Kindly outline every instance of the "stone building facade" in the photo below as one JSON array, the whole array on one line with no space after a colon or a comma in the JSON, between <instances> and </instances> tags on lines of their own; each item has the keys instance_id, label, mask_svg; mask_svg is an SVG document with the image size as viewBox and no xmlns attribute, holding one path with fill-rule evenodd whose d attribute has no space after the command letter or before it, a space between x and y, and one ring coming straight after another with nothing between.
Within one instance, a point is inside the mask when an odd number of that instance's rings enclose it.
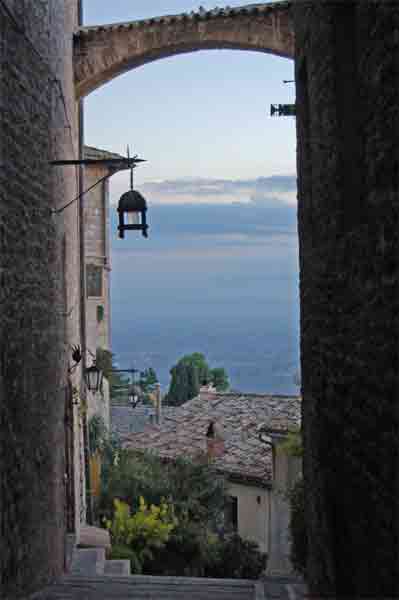
<instances>
[{"instance_id":1,"label":"stone building facade","mask_svg":"<svg viewBox=\"0 0 399 600\"><path fill-rule=\"evenodd\" d=\"M79 409L73 406L72 395L82 398L80 367L68 376L68 368L71 364L71 344L81 344L81 314L79 238L79 204L75 202L67 209L58 213L53 212L78 195L79 171L49 166L49 161L62 158L70 159L79 157L78 110L73 84L72 32L78 27L79 9L77 0L3 0L0 6L0 406L0 597L7 598L25 594L42 586L63 572L65 557L65 533L69 519L71 528L76 528L80 510L77 504L67 511L67 486L70 492L69 501L78 503L80 477L69 487L64 474L69 473L70 484L74 471L65 462L79 461L79 446L76 442ZM66 419L70 425L66 436Z\"/></svg>"},{"instance_id":2,"label":"stone building facade","mask_svg":"<svg viewBox=\"0 0 399 600\"><path fill-rule=\"evenodd\" d=\"M110 279L111 263L110 252L109 181L108 179L85 195L84 204L85 247L86 285L87 307L86 317L87 339L87 347L93 352L99 347L110 350ZM89 188L102 178L111 173L109 167L103 166L85 166L85 189ZM91 147L84 146L84 158L98 160L110 158L115 159L122 156Z\"/></svg>"},{"instance_id":3,"label":"stone building facade","mask_svg":"<svg viewBox=\"0 0 399 600\"><path fill-rule=\"evenodd\" d=\"M84 169L84 190L94 186L92 190L85 195L83 203L84 221L86 288L86 344L89 355L95 355L98 348L110 351L110 334L111 323L110 292L111 257L110 246L110 215L109 178L98 185L94 185L112 172L108 166L86 165ZM109 430L110 426L110 410L109 387L108 381L104 379L102 393L90 394L88 401L88 418L97 415L102 417ZM93 160L112 159L119 159L120 155L88 146L84 146L84 158Z\"/></svg>"},{"instance_id":4,"label":"stone building facade","mask_svg":"<svg viewBox=\"0 0 399 600\"><path fill-rule=\"evenodd\" d=\"M399 464L399 428L398 403L399 381L399 287L399 135L399 3L387 1L363 1L332 2L319 1L293 2L296 48L301 328L301 350L304 444L304 467L308 537L308 581L311 593L316 597L398 597L399 591Z\"/></svg>"}]
</instances>

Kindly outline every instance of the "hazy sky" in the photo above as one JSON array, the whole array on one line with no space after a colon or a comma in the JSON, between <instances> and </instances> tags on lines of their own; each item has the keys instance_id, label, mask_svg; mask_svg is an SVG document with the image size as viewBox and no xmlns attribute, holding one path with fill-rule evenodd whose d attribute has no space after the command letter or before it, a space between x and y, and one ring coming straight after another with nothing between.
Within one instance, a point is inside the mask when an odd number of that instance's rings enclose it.
<instances>
[{"instance_id":1,"label":"hazy sky","mask_svg":"<svg viewBox=\"0 0 399 600\"><path fill-rule=\"evenodd\" d=\"M243 179L248 180L279 174L294 175L296 170L295 120L291 118L273 118L269 116L271 103L293 102L295 98L295 84L283 84L282 79L293 79L293 61L255 52L220 50L196 52L160 60L141 67L119 77L92 93L85 101L85 125L86 143L114 151L124 153L127 145L149 162L135 170L137 187L146 182L155 182L193 177L229 180ZM114 0L110 3L99 0L85 0L85 24L117 22L195 10L201 5L207 9L216 7L216 3L204 0ZM128 174L119 174L113 178L112 190L115 197L128 182ZM235 6L246 4L242 0L227 0L226 5ZM155 198L150 195L149 200L162 201L160 197Z\"/></svg>"},{"instance_id":2,"label":"hazy sky","mask_svg":"<svg viewBox=\"0 0 399 600\"><path fill-rule=\"evenodd\" d=\"M213 366L223 366L228 370L233 387L247 391L296 392L291 379L298 367L298 254L296 228L296 143L294 118L270 118L270 103L295 102L294 84L283 85L283 79L293 79L293 61L255 52L213 50L175 56L145 65L115 79L90 95L85 102L85 143L125 154L126 144L148 162L135 169L135 187L143 192L149 204L149 239L130 234L123 240L116 239L116 211L111 211L112 259L112 346L121 366L154 367L165 390L170 368L183 353L203 351ZM169 0L85 0L85 21L87 25L125 21L195 10L201 5L207 10L217 5L212 1ZM125 172L114 176L111 181L111 200L114 204L129 185L129 175ZM230 7L242 5L244 0L225 0Z\"/></svg>"}]
</instances>

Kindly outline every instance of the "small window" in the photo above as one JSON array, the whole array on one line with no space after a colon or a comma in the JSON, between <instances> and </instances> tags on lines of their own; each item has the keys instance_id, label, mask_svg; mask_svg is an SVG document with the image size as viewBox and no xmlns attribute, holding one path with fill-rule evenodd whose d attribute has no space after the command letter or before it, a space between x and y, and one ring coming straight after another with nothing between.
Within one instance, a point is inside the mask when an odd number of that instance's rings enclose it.
<instances>
[{"instance_id":1,"label":"small window","mask_svg":"<svg viewBox=\"0 0 399 600\"><path fill-rule=\"evenodd\" d=\"M103 292L103 284L102 278L103 268L95 265L89 264L86 267L86 274L87 296L90 297L101 297Z\"/></svg>"},{"instance_id":2,"label":"small window","mask_svg":"<svg viewBox=\"0 0 399 600\"><path fill-rule=\"evenodd\" d=\"M230 496L227 501L225 509L225 527L227 531L232 531L237 532L238 528L238 497Z\"/></svg>"},{"instance_id":3,"label":"small window","mask_svg":"<svg viewBox=\"0 0 399 600\"><path fill-rule=\"evenodd\" d=\"M104 317L104 309L103 305L98 305L97 308L97 322L99 323L103 321Z\"/></svg>"}]
</instances>

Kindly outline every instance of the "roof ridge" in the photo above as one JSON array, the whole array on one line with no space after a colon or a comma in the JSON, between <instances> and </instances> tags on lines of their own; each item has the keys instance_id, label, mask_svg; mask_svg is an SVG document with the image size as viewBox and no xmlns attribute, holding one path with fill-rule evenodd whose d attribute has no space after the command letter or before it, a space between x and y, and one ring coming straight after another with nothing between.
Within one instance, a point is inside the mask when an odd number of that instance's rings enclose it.
<instances>
[{"instance_id":1,"label":"roof ridge","mask_svg":"<svg viewBox=\"0 0 399 600\"><path fill-rule=\"evenodd\" d=\"M117 153L112 152L93 146L86 144L84 144L83 150L84 154L89 153L91 152L100 154L103 156L111 157L116 158L120 158L120 159L125 158L127 158Z\"/></svg>"}]
</instances>

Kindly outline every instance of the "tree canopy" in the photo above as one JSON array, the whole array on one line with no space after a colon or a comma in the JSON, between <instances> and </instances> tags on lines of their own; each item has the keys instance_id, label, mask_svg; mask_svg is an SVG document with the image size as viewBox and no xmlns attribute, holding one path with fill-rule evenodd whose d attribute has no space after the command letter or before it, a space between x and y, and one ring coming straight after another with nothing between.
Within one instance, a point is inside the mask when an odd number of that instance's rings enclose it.
<instances>
[{"instance_id":1,"label":"tree canopy","mask_svg":"<svg viewBox=\"0 0 399 600\"><path fill-rule=\"evenodd\" d=\"M217 391L226 391L229 387L229 381L228 376L224 368L210 368L203 353L196 352L189 355L184 355L170 371L171 379L169 390L165 400L166 405L178 406L198 395L201 385L213 384Z\"/></svg>"}]
</instances>

